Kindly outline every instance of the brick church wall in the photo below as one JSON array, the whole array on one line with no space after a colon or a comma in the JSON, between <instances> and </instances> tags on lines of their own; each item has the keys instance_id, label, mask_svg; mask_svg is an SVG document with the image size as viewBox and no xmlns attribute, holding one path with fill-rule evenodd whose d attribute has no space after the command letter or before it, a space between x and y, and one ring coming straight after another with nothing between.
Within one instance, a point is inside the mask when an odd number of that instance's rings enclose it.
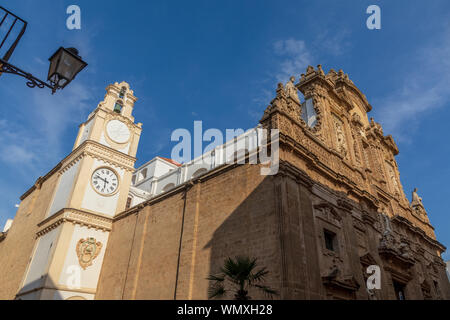
<instances>
[{"instance_id":1,"label":"brick church wall","mask_svg":"<svg viewBox=\"0 0 450 320\"><path fill-rule=\"evenodd\" d=\"M14 299L25 276L26 270L31 257L36 240L36 234L38 230L38 225L44 218L53 195L58 175L54 173L59 167L57 166L44 177L39 179L33 187L22 196L22 201L14 219L14 221L6 237L0 244L0 299Z\"/></svg>"}]
</instances>

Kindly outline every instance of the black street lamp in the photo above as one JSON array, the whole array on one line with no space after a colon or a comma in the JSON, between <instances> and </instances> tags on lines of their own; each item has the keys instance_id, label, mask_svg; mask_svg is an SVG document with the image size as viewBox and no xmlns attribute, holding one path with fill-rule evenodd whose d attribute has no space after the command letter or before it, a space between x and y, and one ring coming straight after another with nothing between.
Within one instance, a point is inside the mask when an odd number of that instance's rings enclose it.
<instances>
[{"instance_id":1,"label":"black street lamp","mask_svg":"<svg viewBox=\"0 0 450 320\"><path fill-rule=\"evenodd\" d=\"M2 59L0 57L0 74L5 73L13 74L21 76L28 80L27 81L26 85L31 88L37 87L42 88L47 87L51 89L53 94L59 89L65 88L71 81L75 79L76 75L88 65L86 64L78 54L78 50L74 48L65 48L61 47L49 58L50 65L47 79L48 83L41 80L11 64L8 61L17 44L24 33L27 25L27 22L0 6L0 14L4 13L3 17L0 18L0 27L4 24L8 16L11 16L13 20L9 29L0 43L0 49L2 48L14 27L18 24L22 23L22 28L15 40Z\"/></svg>"},{"instance_id":2,"label":"black street lamp","mask_svg":"<svg viewBox=\"0 0 450 320\"><path fill-rule=\"evenodd\" d=\"M60 47L52 56L49 60L50 64L48 76L48 81L52 84L55 89L62 89L68 85L76 76L77 74L87 66L87 63L82 60L78 54L78 50L74 48L66 48Z\"/></svg>"}]
</instances>

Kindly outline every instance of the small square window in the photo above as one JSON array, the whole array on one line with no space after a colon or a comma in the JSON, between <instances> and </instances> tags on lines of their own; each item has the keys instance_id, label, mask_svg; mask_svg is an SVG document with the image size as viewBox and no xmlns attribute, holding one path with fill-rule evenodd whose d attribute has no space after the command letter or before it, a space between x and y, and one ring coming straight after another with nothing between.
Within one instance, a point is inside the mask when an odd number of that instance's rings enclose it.
<instances>
[{"instance_id":1,"label":"small square window","mask_svg":"<svg viewBox=\"0 0 450 320\"><path fill-rule=\"evenodd\" d=\"M325 248L331 251L337 251L337 239L336 234L328 230L324 229L324 234Z\"/></svg>"},{"instance_id":2,"label":"small square window","mask_svg":"<svg viewBox=\"0 0 450 320\"><path fill-rule=\"evenodd\" d=\"M406 300L405 293L405 285L399 282L395 281L393 281L393 284L396 295L397 300Z\"/></svg>"}]
</instances>

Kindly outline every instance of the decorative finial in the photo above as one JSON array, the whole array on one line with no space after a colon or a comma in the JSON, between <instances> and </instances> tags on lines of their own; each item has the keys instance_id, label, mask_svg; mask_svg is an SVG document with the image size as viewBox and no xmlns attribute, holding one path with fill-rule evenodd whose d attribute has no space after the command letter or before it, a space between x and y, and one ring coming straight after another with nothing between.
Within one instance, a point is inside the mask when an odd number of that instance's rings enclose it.
<instances>
[{"instance_id":1,"label":"decorative finial","mask_svg":"<svg viewBox=\"0 0 450 320\"><path fill-rule=\"evenodd\" d=\"M320 75L324 75L324 72L322 68L322 65L319 64L318 66L317 64L317 68Z\"/></svg>"},{"instance_id":2,"label":"decorative finial","mask_svg":"<svg viewBox=\"0 0 450 320\"><path fill-rule=\"evenodd\" d=\"M280 97L285 95L285 92L284 87L282 83L278 83L276 91L277 95L277 97Z\"/></svg>"}]
</instances>

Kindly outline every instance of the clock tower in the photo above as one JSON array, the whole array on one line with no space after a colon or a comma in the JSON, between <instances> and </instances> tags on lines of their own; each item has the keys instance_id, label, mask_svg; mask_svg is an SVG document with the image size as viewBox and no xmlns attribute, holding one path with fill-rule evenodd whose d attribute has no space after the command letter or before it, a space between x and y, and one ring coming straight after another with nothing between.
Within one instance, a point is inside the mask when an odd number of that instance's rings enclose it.
<instances>
[{"instance_id":1,"label":"clock tower","mask_svg":"<svg viewBox=\"0 0 450 320\"><path fill-rule=\"evenodd\" d=\"M134 169L135 157L143 124L135 124L132 112L137 99L126 82L109 85L104 99L81 125L72 151L59 165L57 182L44 219L39 225L35 247L20 290L17 299L94 299L97 285L113 217L125 209L128 194Z\"/></svg>"}]
</instances>

